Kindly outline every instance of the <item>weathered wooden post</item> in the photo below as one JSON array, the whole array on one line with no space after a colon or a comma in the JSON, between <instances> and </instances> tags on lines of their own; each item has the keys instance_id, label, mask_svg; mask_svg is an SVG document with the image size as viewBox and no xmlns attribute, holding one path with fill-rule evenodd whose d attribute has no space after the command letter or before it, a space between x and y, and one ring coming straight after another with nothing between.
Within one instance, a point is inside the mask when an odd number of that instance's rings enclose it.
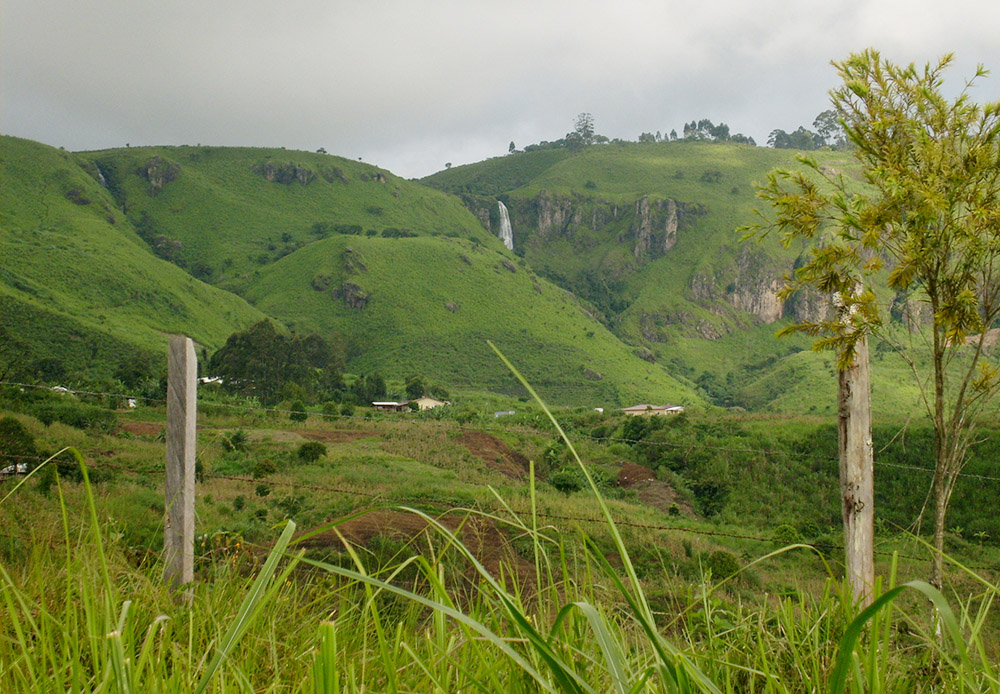
<instances>
[{"instance_id":1,"label":"weathered wooden post","mask_svg":"<svg viewBox=\"0 0 1000 694\"><path fill-rule=\"evenodd\" d=\"M869 351L867 337L863 336L856 342L853 358L849 366L838 366L838 419L839 465L847 576L855 602L859 608L867 607L873 601L874 579L874 522L873 455ZM850 321L853 310L844 311L842 305L838 309L841 313L841 319L853 330Z\"/></svg>"},{"instance_id":2,"label":"weathered wooden post","mask_svg":"<svg viewBox=\"0 0 1000 694\"><path fill-rule=\"evenodd\" d=\"M166 480L164 541L165 561L164 582L177 588L193 580L194 508L195 481L196 431L197 364L193 341L185 336L174 335L169 338L168 359L167 415L166 440Z\"/></svg>"}]
</instances>

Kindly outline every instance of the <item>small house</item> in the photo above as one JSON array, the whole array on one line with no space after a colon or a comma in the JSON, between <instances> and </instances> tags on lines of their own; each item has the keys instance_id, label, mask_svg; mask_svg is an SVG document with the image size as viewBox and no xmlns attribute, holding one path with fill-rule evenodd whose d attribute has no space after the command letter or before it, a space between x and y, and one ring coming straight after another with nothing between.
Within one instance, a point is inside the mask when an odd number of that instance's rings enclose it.
<instances>
[{"instance_id":1,"label":"small house","mask_svg":"<svg viewBox=\"0 0 1000 694\"><path fill-rule=\"evenodd\" d=\"M443 401L433 397L427 396L423 396L411 401L407 404L415 403L421 412L422 411L452 404L448 401Z\"/></svg>"},{"instance_id":2,"label":"small house","mask_svg":"<svg viewBox=\"0 0 1000 694\"><path fill-rule=\"evenodd\" d=\"M674 415L682 413L685 410L683 406L640 404L634 406L623 408L620 411L629 416L651 416Z\"/></svg>"},{"instance_id":3,"label":"small house","mask_svg":"<svg viewBox=\"0 0 1000 694\"><path fill-rule=\"evenodd\" d=\"M408 409L408 401L376 401L371 403L376 411L402 412Z\"/></svg>"}]
</instances>

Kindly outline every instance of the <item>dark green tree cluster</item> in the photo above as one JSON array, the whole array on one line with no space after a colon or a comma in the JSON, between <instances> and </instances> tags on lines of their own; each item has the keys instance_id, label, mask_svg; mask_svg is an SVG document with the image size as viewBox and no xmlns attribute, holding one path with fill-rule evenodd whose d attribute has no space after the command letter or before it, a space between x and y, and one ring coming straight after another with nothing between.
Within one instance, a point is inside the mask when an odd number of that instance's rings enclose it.
<instances>
[{"instance_id":1,"label":"dark green tree cluster","mask_svg":"<svg viewBox=\"0 0 1000 694\"><path fill-rule=\"evenodd\" d=\"M373 372L364 376L359 376L350 389L356 404L368 406L371 402L385 399L387 395L387 388L384 378L377 372Z\"/></svg>"},{"instance_id":2,"label":"dark green tree cluster","mask_svg":"<svg viewBox=\"0 0 1000 694\"><path fill-rule=\"evenodd\" d=\"M813 131L801 126L791 133L778 129L773 130L768 137L768 146L775 148L808 151L816 150L824 146L833 149L843 149L847 147L848 143L844 129L835 111L831 109L821 112L813 121Z\"/></svg>"},{"instance_id":3,"label":"dark green tree cluster","mask_svg":"<svg viewBox=\"0 0 1000 694\"><path fill-rule=\"evenodd\" d=\"M757 145L752 138L741 133L731 134L729 126L721 122L717 125L707 118L684 124L683 133L683 138L687 140L711 142L731 142L741 144Z\"/></svg>"},{"instance_id":4,"label":"dark green tree cluster","mask_svg":"<svg viewBox=\"0 0 1000 694\"><path fill-rule=\"evenodd\" d=\"M340 399L344 390L341 370L343 361L341 351L338 347L316 334L305 336L280 334L269 321L263 320L244 331L232 334L223 346L209 360L208 369L211 375L223 377L223 388L229 392L260 398L261 403L272 404L280 400L292 391L305 398L316 400Z\"/></svg>"}]
</instances>

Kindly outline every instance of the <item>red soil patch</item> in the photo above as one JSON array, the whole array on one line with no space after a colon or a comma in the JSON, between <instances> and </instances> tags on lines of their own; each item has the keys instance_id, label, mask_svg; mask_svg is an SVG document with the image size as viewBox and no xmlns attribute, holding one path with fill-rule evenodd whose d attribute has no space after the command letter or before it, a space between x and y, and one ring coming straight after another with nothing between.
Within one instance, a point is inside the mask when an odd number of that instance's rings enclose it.
<instances>
[{"instance_id":1,"label":"red soil patch","mask_svg":"<svg viewBox=\"0 0 1000 694\"><path fill-rule=\"evenodd\" d=\"M624 462L617 480L619 486L628 489L635 489L639 502L658 509L666 513L675 503L682 514L692 515L693 511L688 505L680 501L671 485L658 479L652 469L630 462Z\"/></svg>"},{"instance_id":2,"label":"red soil patch","mask_svg":"<svg viewBox=\"0 0 1000 694\"><path fill-rule=\"evenodd\" d=\"M510 477L519 479L525 477L529 470L529 459L522 454L512 450L502 441L490 435L476 431L467 431L458 439L472 454L480 459L489 467Z\"/></svg>"},{"instance_id":3,"label":"red soil patch","mask_svg":"<svg viewBox=\"0 0 1000 694\"><path fill-rule=\"evenodd\" d=\"M157 436L165 429L163 424L149 422L127 421L120 424L121 428L131 433L131 434Z\"/></svg>"},{"instance_id":4,"label":"red soil patch","mask_svg":"<svg viewBox=\"0 0 1000 694\"><path fill-rule=\"evenodd\" d=\"M493 576L500 576L501 562L504 566L503 572L509 576L512 570L524 581L533 575L534 568L514 550L506 536L488 519L462 516L455 514L446 514L436 518L437 522L459 537L462 542ZM418 537L425 532L440 546L444 538L436 528L432 528L423 518L413 513L391 510L375 510L338 525L337 529L344 539L353 544L363 546L380 536L405 541L414 540L414 547L419 550L426 546L427 539ZM342 541L332 529L319 534L300 544L304 548L342 547Z\"/></svg>"}]
</instances>

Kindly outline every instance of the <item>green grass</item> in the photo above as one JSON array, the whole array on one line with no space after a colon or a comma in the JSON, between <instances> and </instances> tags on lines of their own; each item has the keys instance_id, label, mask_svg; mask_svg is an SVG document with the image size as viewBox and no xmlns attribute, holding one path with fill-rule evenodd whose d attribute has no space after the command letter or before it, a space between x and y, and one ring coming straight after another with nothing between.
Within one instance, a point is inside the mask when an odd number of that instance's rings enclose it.
<instances>
[{"instance_id":1,"label":"green grass","mask_svg":"<svg viewBox=\"0 0 1000 694\"><path fill-rule=\"evenodd\" d=\"M361 546L337 540L337 533L368 515L351 508L294 514L300 529L321 525L332 543L325 552L301 554L295 526L276 516L257 528L258 543L230 533L199 545L198 580L184 599L163 586L157 552L131 543L128 525L156 523L160 511L122 515L137 489L127 476L90 484L63 483L44 498L31 480L16 490L6 483L0 509L7 532L0 540L0 687L5 691L295 691L728 692L869 691L1000 691L995 665L999 625L993 604L999 590L994 580L954 565L948 572L947 598L915 579L925 565L899 557L879 557L880 586L874 608L860 614L837 579L836 556L827 565L806 547L774 553L759 543L688 533L684 529L746 534L745 528L675 519L675 530L651 530L627 524L656 518L628 501L604 499L594 490L565 497L533 477L495 495L486 487L491 473L471 468L460 482L441 474L445 459L457 457L449 428L415 416L407 419L306 421L310 431L363 433L360 439L330 445L330 456L300 470L280 456L300 440L285 418L250 421L250 455L278 458L279 470L268 482L290 480L301 471L312 482L385 490L388 507L422 484L418 478L438 475L443 494L474 481L477 492L465 510L408 503L396 512L428 527L410 542L387 538ZM25 418L34 435L99 451L86 456L96 472L109 454L134 456L130 467L148 466L137 487L154 478L163 444L144 434L131 437L45 426ZM229 480L209 479L199 485L199 532L212 533L225 497L248 487ZM511 540L516 553L497 564L485 564L476 541L458 528L465 526L495 527ZM202 418L200 451L210 469L223 461L217 439L243 417L228 414ZM570 462L587 475L592 467L571 453L583 413L565 413L546 430L514 427L505 436L544 440L561 419L569 425ZM777 445L775 421L747 419L747 446ZM722 547L740 570L727 580L710 572ZM815 421L788 420L784 435L815 439ZM935 638L928 597L938 605L945 637ZM606 518L579 527L554 515ZM155 410L123 415L125 420L159 421ZM790 470L787 486L816 484ZM363 467L370 472L354 483L343 477ZM738 423L702 421L713 432Z\"/></svg>"},{"instance_id":2,"label":"green grass","mask_svg":"<svg viewBox=\"0 0 1000 694\"><path fill-rule=\"evenodd\" d=\"M109 180L118 204L125 206L129 220L148 235L161 235L183 244L175 255L189 270L216 285L240 291L260 268L318 240L313 225L328 224L325 234L336 234L332 227L357 227L361 233L399 228L416 234L474 236L482 227L457 199L400 178L373 166L329 155L278 149L190 147L147 147L83 153L79 156L97 164ZM270 163L275 166L289 165L298 166L306 183L293 179L289 182L268 181L259 166ZM154 158L174 167L174 178L155 191L144 172Z\"/></svg>"},{"instance_id":3,"label":"green grass","mask_svg":"<svg viewBox=\"0 0 1000 694\"><path fill-rule=\"evenodd\" d=\"M777 343L773 333L790 322L788 317L773 324L775 309L767 309L782 276L791 269L801 248L783 249L774 237L762 243L745 242L739 228L755 220L755 186L775 167L795 168L794 152L746 146L683 142L591 146L577 153L555 150L509 156L437 173L424 180L430 185L462 195L472 209L491 214L499 197L510 209L517 249L536 271L594 304L619 338L642 347L674 373L693 380L706 373L719 384L735 377L740 382L717 400L755 409L807 412L822 404L829 390L821 360L800 360L796 381L787 379L789 367L776 358L808 347L809 341L802 338ZM637 253L638 202L673 200L679 208L676 244L664 253ZM898 413L913 408L913 389L897 389L898 380L890 377L882 384L887 409L899 405ZM849 172L855 168L849 153L817 152L812 154L826 167ZM655 239L664 243L666 214L653 217ZM785 386L768 388L767 381Z\"/></svg>"},{"instance_id":4,"label":"green grass","mask_svg":"<svg viewBox=\"0 0 1000 694\"><path fill-rule=\"evenodd\" d=\"M539 278L517 258L501 250L452 238L404 238L400 239L332 237L274 263L246 292L254 304L299 329L314 329L346 339L351 371L362 372L378 369L390 377L401 378L410 373L422 373L452 389L487 390L517 395L523 392L491 355L485 341L490 338L530 366L530 374L545 395L563 404L600 406L643 400L698 404L702 398L659 366L644 362L593 318L572 295ZM362 308L354 308L333 294L347 283L355 284L370 297Z\"/></svg>"},{"instance_id":5,"label":"green grass","mask_svg":"<svg viewBox=\"0 0 1000 694\"><path fill-rule=\"evenodd\" d=\"M0 141L0 237L5 251L0 276L0 302L3 306L4 326L23 360L59 359L67 370L107 376L119 364L127 364L138 351L160 351L170 332L184 332L208 347L219 347L230 333L259 319L262 315L239 298L196 280L179 268L152 256L108 192L95 180L92 165L76 155L24 140L4 136Z\"/></svg>"}]
</instances>

